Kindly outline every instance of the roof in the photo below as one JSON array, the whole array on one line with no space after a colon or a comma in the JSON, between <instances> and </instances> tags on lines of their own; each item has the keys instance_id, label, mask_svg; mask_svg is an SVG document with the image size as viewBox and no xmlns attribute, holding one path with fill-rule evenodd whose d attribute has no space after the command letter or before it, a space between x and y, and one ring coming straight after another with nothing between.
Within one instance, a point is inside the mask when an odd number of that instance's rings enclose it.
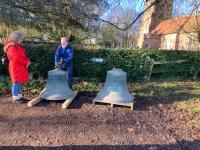
<instances>
[{"instance_id":1,"label":"roof","mask_svg":"<svg viewBox=\"0 0 200 150\"><path fill-rule=\"evenodd\" d=\"M197 32L197 27L200 28L200 14L196 15L187 15L181 16L176 18L163 21L152 31L153 34L162 35L176 33L178 32L181 26L183 26L183 30L182 28L181 32L191 33L192 32ZM198 23L199 25L196 24Z\"/></svg>"}]
</instances>

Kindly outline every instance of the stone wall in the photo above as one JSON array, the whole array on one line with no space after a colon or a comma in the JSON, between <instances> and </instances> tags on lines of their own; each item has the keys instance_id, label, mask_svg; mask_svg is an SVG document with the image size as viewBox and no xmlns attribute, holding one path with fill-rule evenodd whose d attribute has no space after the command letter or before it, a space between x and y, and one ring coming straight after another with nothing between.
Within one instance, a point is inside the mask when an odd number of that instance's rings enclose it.
<instances>
[{"instance_id":1,"label":"stone wall","mask_svg":"<svg viewBox=\"0 0 200 150\"><path fill-rule=\"evenodd\" d=\"M200 50L199 43L197 40L197 33L188 33L190 34L186 33L181 33L179 37L179 42L178 49L181 50Z\"/></svg>"},{"instance_id":2,"label":"stone wall","mask_svg":"<svg viewBox=\"0 0 200 150\"><path fill-rule=\"evenodd\" d=\"M176 42L176 38L177 34L175 32L174 34L170 34L164 35L161 36L161 44L159 48L164 49L169 49L167 50L173 49L174 51L176 44L175 46Z\"/></svg>"}]
</instances>

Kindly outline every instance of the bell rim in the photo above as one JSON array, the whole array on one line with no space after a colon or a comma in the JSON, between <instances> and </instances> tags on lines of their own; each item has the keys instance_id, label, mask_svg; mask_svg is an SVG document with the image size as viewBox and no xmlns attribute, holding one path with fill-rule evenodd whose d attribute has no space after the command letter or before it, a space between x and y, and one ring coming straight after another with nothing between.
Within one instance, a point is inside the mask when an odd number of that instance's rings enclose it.
<instances>
[{"instance_id":1,"label":"bell rim","mask_svg":"<svg viewBox=\"0 0 200 150\"><path fill-rule=\"evenodd\" d=\"M42 99L50 101L61 101L71 98L75 95L74 91L73 94L69 96L67 96L65 97L60 99L59 97L58 99L54 98L56 99L52 98L54 99L50 98L52 96L46 96L46 97L42 95L39 97Z\"/></svg>"}]
</instances>

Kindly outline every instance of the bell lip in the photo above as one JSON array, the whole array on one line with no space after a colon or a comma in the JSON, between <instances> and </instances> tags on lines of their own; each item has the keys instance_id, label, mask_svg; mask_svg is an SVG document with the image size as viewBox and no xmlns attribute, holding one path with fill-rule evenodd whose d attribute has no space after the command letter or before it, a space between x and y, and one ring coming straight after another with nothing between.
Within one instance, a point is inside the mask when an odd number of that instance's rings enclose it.
<instances>
[{"instance_id":1,"label":"bell lip","mask_svg":"<svg viewBox=\"0 0 200 150\"><path fill-rule=\"evenodd\" d=\"M67 99L71 98L70 96L69 98L63 99L49 99L41 98L48 101L65 101Z\"/></svg>"},{"instance_id":2,"label":"bell lip","mask_svg":"<svg viewBox=\"0 0 200 150\"><path fill-rule=\"evenodd\" d=\"M125 101L127 102L123 101L117 101L109 99L100 99L97 97L94 98L93 101L102 102L108 103L119 104L123 104L134 103L134 95L130 101Z\"/></svg>"},{"instance_id":3,"label":"bell lip","mask_svg":"<svg viewBox=\"0 0 200 150\"><path fill-rule=\"evenodd\" d=\"M60 101L68 99L74 96L75 94L76 93L72 91L72 94L66 95L64 98L64 95L62 99L58 98L59 99L53 98L54 99L51 98L53 95L54 94L47 96L44 95L49 94L44 92L48 89L46 89L40 96L41 99L43 99L51 101Z\"/></svg>"},{"instance_id":4,"label":"bell lip","mask_svg":"<svg viewBox=\"0 0 200 150\"><path fill-rule=\"evenodd\" d=\"M94 98L97 99L101 101L115 103L129 103L133 102L135 97L133 97L135 96L128 91L123 92L125 93L120 93L116 91L110 90L112 91L107 91L103 89L97 94L98 95ZM124 96L125 95L127 96Z\"/></svg>"},{"instance_id":5,"label":"bell lip","mask_svg":"<svg viewBox=\"0 0 200 150\"><path fill-rule=\"evenodd\" d=\"M52 101L63 101L67 99L72 98L75 94L74 92L73 95L60 99L53 98L49 98L52 96L44 97L41 95L40 98L45 100Z\"/></svg>"},{"instance_id":6,"label":"bell lip","mask_svg":"<svg viewBox=\"0 0 200 150\"><path fill-rule=\"evenodd\" d=\"M110 103L116 104L120 104L125 103L123 104L129 103L133 103L134 101L134 96L131 100L127 101L117 101L109 99L104 99L94 98L94 102L96 99L96 101L100 101Z\"/></svg>"}]
</instances>

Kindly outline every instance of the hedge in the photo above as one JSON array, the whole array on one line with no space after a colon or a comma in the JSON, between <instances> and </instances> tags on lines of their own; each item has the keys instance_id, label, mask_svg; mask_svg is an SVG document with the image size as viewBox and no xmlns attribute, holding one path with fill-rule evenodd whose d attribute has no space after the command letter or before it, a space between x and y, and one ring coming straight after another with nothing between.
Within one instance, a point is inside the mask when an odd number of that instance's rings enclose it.
<instances>
[{"instance_id":1,"label":"hedge","mask_svg":"<svg viewBox=\"0 0 200 150\"><path fill-rule=\"evenodd\" d=\"M105 49L75 49L74 56L74 76L88 79L93 78L98 78L104 82L106 76L106 72L114 67L118 68L122 68L128 75L128 80L132 82L133 81L143 80L149 71L150 62L148 57L152 58L156 61L164 62L166 61L181 60L189 60L189 62L178 64L172 64L158 65L154 67L153 72L153 77L158 77L167 76L165 77L174 76L189 77L194 74L196 70L200 70L200 52L188 51L181 51L171 50L173 51L165 50L149 50L145 49L141 50L127 50ZM28 54L31 59L32 63L30 70L34 77L38 77L41 76L47 78L47 71L54 69L54 55L57 44L26 44L25 46ZM96 63L91 61L91 58L102 58L106 60L101 63ZM0 74L6 74L6 67L0 64ZM0 46L0 54L2 57L2 46Z\"/></svg>"}]
</instances>

